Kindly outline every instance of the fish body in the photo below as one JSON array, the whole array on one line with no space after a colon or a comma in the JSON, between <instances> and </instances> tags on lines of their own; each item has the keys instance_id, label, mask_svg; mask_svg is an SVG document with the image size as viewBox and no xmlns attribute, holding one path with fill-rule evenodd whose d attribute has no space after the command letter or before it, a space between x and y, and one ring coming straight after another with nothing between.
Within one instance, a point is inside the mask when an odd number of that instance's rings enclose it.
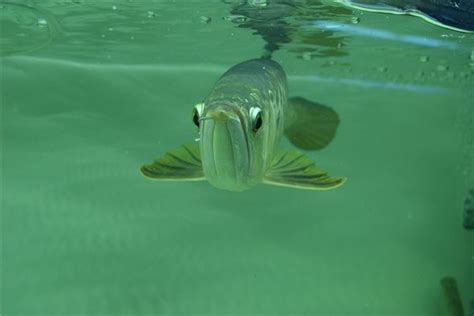
<instances>
[{"instance_id":1,"label":"fish body","mask_svg":"<svg viewBox=\"0 0 474 316\"><path fill-rule=\"evenodd\" d=\"M461 297L458 287L456 279L450 276L445 276L440 281L444 294L447 307L448 315L451 316L461 316L465 315Z\"/></svg>"},{"instance_id":2,"label":"fish body","mask_svg":"<svg viewBox=\"0 0 474 316\"><path fill-rule=\"evenodd\" d=\"M234 190L242 190L261 182L266 170L270 167L275 150L283 134L284 122L284 116L287 109L287 83L286 76L281 66L272 60L260 59L254 59L236 65L229 69L218 81L205 101L202 116L209 119L202 120L199 127L200 135L200 148L205 176L210 183L219 188ZM258 119L265 123L257 129Z\"/></svg>"},{"instance_id":3,"label":"fish body","mask_svg":"<svg viewBox=\"0 0 474 316\"><path fill-rule=\"evenodd\" d=\"M469 190L468 195L465 200L464 203L464 216L463 225L465 229L470 230L474 230L474 188Z\"/></svg>"},{"instance_id":4,"label":"fish body","mask_svg":"<svg viewBox=\"0 0 474 316\"><path fill-rule=\"evenodd\" d=\"M193 122L197 125L199 132L199 143L189 144L170 151L151 164L142 166L141 170L143 175L149 178L160 180L207 180L216 188L233 191L242 191L250 188L259 183L309 189L328 189L337 187L346 181L344 177L330 177L301 152L277 149L283 134L299 148L313 150L323 148L329 144L334 137L339 120L337 115L331 108L300 98L288 98L287 80L283 68L276 62L269 59L253 59L238 64L232 67L220 77L204 102L197 104L193 111Z\"/></svg>"}]
</instances>

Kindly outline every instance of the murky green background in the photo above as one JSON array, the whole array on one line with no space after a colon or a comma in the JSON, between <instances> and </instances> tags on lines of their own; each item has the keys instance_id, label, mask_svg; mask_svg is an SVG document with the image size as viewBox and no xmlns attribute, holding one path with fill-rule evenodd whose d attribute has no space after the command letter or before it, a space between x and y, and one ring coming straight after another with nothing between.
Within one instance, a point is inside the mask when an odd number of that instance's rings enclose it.
<instances>
[{"instance_id":1,"label":"murky green background","mask_svg":"<svg viewBox=\"0 0 474 316\"><path fill-rule=\"evenodd\" d=\"M474 233L462 227L463 203L468 190L474 186L474 118L474 35L442 29L417 18L350 11L334 3L310 1L292 20L292 40L273 55L288 73L290 95L301 96L332 106L339 114L341 122L335 141L325 150L308 154L323 168L336 175L346 175L350 180L338 190L315 192L260 185L243 193L220 191L203 182L185 183L148 181L139 174L139 165L197 137L191 118L192 105L204 99L221 73L236 63L262 55L263 40L229 19L231 5L218 1L126 1L45 0L39 1L0 1L1 27L1 242L1 315L438 315L447 315L439 280L449 274L457 279L466 310L474 296ZM459 48L432 47L319 29L307 24L314 19L334 21L409 35L416 35L455 43Z\"/></svg>"}]
</instances>

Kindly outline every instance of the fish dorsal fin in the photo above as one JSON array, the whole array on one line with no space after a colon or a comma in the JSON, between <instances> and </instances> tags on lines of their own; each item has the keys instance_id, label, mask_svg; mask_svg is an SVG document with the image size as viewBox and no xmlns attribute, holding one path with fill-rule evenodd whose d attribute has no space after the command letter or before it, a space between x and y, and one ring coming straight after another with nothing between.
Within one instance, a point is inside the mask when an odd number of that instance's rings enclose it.
<instances>
[{"instance_id":1,"label":"fish dorsal fin","mask_svg":"<svg viewBox=\"0 0 474 316\"><path fill-rule=\"evenodd\" d=\"M199 146L197 143L192 143L183 145L180 147L169 151L163 156L151 164L142 166L140 170L145 177L158 180L179 180L184 181L201 180L205 179L201 161Z\"/></svg>"},{"instance_id":2,"label":"fish dorsal fin","mask_svg":"<svg viewBox=\"0 0 474 316\"><path fill-rule=\"evenodd\" d=\"M305 189L322 190L333 189L343 184L347 179L343 177L331 177L327 175L327 173L318 168L312 160L302 153L297 151L281 151L274 156L271 167L264 176L263 182L267 184Z\"/></svg>"},{"instance_id":3,"label":"fish dorsal fin","mask_svg":"<svg viewBox=\"0 0 474 316\"><path fill-rule=\"evenodd\" d=\"M337 113L329 107L305 99L301 97L289 98L289 111L288 124L285 128L285 134L290 141L296 146L301 149L310 150L316 150L324 148L331 142L335 135L339 123L339 119Z\"/></svg>"}]
</instances>

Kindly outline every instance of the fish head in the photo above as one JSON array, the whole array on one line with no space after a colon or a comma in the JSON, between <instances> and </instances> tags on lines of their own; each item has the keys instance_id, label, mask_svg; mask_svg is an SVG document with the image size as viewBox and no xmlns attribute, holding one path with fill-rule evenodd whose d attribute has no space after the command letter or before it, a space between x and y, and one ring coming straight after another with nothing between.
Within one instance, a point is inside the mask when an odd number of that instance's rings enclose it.
<instances>
[{"instance_id":1,"label":"fish head","mask_svg":"<svg viewBox=\"0 0 474 316\"><path fill-rule=\"evenodd\" d=\"M199 128L200 136L200 149L203 169L206 179L214 186L221 189L236 191L244 191L262 180L265 167L264 143L266 127L264 123L265 114L263 110L258 107L243 107L237 102L225 100L219 102L215 101L208 105L201 103L194 108L193 120Z\"/></svg>"}]
</instances>

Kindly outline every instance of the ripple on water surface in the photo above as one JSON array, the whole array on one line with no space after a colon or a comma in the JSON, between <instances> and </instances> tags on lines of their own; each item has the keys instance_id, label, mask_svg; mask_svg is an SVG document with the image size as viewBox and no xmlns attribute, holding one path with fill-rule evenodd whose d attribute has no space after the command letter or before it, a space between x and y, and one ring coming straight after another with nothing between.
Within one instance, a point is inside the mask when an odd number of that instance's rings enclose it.
<instances>
[{"instance_id":1,"label":"ripple on water surface","mask_svg":"<svg viewBox=\"0 0 474 316\"><path fill-rule=\"evenodd\" d=\"M60 31L59 25L53 16L47 12L42 10L25 4L5 2L0 4L0 24L2 32L2 36L0 42L0 56L5 56L36 51L50 44L54 38L58 36Z\"/></svg>"}]
</instances>

